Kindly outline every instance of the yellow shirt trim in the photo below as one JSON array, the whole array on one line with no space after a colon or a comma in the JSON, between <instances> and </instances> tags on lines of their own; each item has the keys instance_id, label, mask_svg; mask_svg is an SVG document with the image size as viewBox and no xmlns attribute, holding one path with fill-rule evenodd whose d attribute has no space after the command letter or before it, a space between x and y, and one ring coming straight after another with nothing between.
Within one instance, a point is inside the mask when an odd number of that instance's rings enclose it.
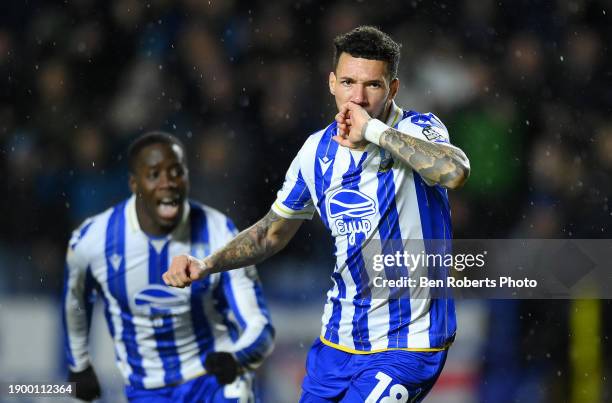
<instances>
[{"instance_id":1,"label":"yellow shirt trim","mask_svg":"<svg viewBox=\"0 0 612 403\"><path fill-rule=\"evenodd\" d=\"M390 125L388 126L393 127L394 127L400 115L401 109L398 109L396 112L394 117Z\"/></svg>"},{"instance_id":2,"label":"yellow shirt trim","mask_svg":"<svg viewBox=\"0 0 612 403\"><path fill-rule=\"evenodd\" d=\"M283 206L278 200L273 203L273 207L277 208L280 212L293 216L301 216L299 215L306 216L310 216L311 212L310 211L306 211L300 210L301 211L293 210L292 210L284 206Z\"/></svg>"},{"instance_id":3,"label":"yellow shirt trim","mask_svg":"<svg viewBox=\"0 0 612 403\"><path fill-rule=\"evenodd\" d=\"M357 350L344 346L331 342L321 336L320 335L320 339L322 343L328 346L347 353L363 355L372 354L390 351L399 351L422 352L437 352L447 350L453 342L447 342L444 346L436 348L390 348L377 350L365 351L361 351Z\"/></svg>"}]
</instances>

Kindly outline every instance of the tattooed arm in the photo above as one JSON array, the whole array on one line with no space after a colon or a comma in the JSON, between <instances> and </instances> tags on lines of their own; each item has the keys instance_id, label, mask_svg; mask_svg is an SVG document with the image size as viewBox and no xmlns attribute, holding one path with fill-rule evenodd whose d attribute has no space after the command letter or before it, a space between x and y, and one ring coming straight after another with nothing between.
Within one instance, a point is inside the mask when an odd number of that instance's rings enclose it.
<instances>
[{"instance_id":1,"label":"tattooed arm","mask_svg":"<svg viewBox=\"0 0 612 403\"><path fill-rule=\"evenodd\" d=\"M420 175L431 184L439 184L450 189L460 188L468 178L470 170L469 160L463 151L449 144L429 142L388 127L379 138L380 146L390 152L394 158L398 159L414 169Z\"/></svg>"},{"instance_id":2,"label":"tattooed arm","mask_svg":"<svg viewBox=\"0 0 612 403\"><path fill-rule=\"evenodd\" d=\"M225 246L206 259L212 272L224 271L255 264L260 262L275 254L284 248L293 237L304 220L287 219L277 215L274 211L270 210L265 216L252 226L241 232L231 241Z\"/></svg>"},{"instance_id":3,"label":"tattooed arm","mask_svg":"<svg viewBox=\"0 0 612 403\"><path fill-rule=\"evenodd\" d=\"M282 250L296 233L303 221L298 219L287 219L280 216L270 210L265 216L252 226L241 232L225 246L203 260L199 260L191 256L181 255L174 258L168 271L162 275L164 282L168 285L181 288L189 285L192 281L200 279L207 275L214 273L252 265L262 261Z\"/></svg>"},{"instance_id":4,"label":"tattooed arm","mask_svg":"<svg viewBox=\"0 0 612 403\"><path fill-rule=\"evenodd\" d=\"M395 159L400 161L409 166L421 175L428 184L438 184L450 189L460 188L468 178L470 171L469 160L463 151L456 147L446 143L436 143L393 129L376 119L372 119L366 111L360 106L351 102L344 105L336 116L336 121L338 122L339 134L334 138L339 144L351 148L363 148L368 142L372 142L389 151ZM437 129L431 128L432 132Z\"/></svg>"}]
</instances>

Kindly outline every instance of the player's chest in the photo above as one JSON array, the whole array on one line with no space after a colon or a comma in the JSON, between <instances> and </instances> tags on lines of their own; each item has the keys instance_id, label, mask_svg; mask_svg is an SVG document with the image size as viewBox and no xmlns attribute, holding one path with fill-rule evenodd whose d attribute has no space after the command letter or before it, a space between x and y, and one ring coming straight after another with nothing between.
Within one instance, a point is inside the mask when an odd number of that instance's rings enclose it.
<instances>
[{"instance_id":1,"label":"player's chest","mask_svg":"<svg viewBox=\"0 0 612 403\"><path fill-rule=\"evenodd\" d=\"M128 241L123 247L115 242L107 242L104 253L92 262L90 269L93 276L107 300L117 304L123 309L129 307L132 312L156 310L160 311L183 309L188 306L193 294L203 294L209 292L217 278L213 277L205 282L201 282L193 287L182 289L168 287L164 284L162 276L168 269L174 256L182 254L190 254L200 258L204 257L209 251L208 245L173 242L166 240L153 241L146 239Z\"/></svg>"},{"instance_id":2,"label":"player's chest","mask_svg":"<svg viewBox=\"0 0 612 403\"><path fill-rule=\"evenodd\" d=\"M310 171L311 175L308 181L311 194L319 210L330 215L337 215L340 211L349 213L356 208L357 214L361 214L363 209L370 210L377 207L379 198L393 196L389 193L402 187L412 179L412 171L393 159L389 152L378 147L370 146L364 151L353 151L346 148L340 148L333 158L324 163L321 159L315 161L315 169Z\"/></svg>"}]
</instances>

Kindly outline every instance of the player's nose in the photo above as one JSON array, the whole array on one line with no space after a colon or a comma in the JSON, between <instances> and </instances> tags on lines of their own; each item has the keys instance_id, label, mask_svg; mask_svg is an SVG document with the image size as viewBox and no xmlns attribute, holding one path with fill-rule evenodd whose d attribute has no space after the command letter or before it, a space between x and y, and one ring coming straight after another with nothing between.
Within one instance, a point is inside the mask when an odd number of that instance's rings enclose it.
<instances>
[{"instance_id":1,"label":"player's nose","mask_svg":"<svg viewBox=\"0 0 612 403\"><path fill-rule=\"evenodd\" d=\"M367 96L364 85L359 85L353 85L353 89L350 101L361 106L367 104Z\"/></svg>"},{"instance_id":2,"label":"player's nose","mask_svg":"<svg viewBox=\"0 0 612 403\"><path fill-rule=\"evenodd\" d=\"M177 186L176 180L170 173L166 172L161 172L160 177L158 184L160 188L173 188Z\"/></svg>"}]
</instances>

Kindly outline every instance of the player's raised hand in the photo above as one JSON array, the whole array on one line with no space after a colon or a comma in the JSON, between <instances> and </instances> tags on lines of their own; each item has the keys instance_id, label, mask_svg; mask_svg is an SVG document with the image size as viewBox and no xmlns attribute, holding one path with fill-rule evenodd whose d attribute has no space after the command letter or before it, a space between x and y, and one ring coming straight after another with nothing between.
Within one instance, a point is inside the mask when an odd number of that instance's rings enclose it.
<instances>
[{"instance_id":1,"label":"player's raised hand","mask_svg":"<svg viewBox=\"0 0 612 403\"><path fill-rule=\"evenodd\" d=\"M190 285L194 281L201 279L206 275L206 263L192 256L186 255L181 255L174 257L169 268L162 276L162 278L166 284L166 285L179 288L183 288Z\"/></svg>"},{"instance_id":2,"label":"player's raised hand","mask_svg":"<svg viewBox=\"0 0 612 403\"><path fill-rule=\"evenodd\" d=\"M353 102L348 102L342 106L335 119L338 125L338 135L333 137L334 140L343 146L351 148L358 148L362 146L365 140L363 130L365 125L371 118L365 109L359 105Z\"/></svg>"},{"instance_id":3,"label":"player's raised hand","mask_svg":"<svg viewBox=\"0 0 612 403\"><path fill-rule=\"evenodd\" d=\"M348 136L350 128L349 126L350 124L350 120L348 116L347 111L344 107L343 109L336 114L335 119L337 123L338 132L340 136L344 137Z\"/></svg>"},{"instance_id":4,"label":"player's raised hand","mask_svg":"<svg viewBox=\"0 0 612 403\"><path fill-rule=\"evenodd\" d=\"M347 102L344 107L347 111L346 113L350 118L350 126L349 137L354 141L360 141L364 139L364 135L363 130L366 124L371 118L367 111L360 105L356 103L352 102Z\"/></svg>"}]
</instances>

